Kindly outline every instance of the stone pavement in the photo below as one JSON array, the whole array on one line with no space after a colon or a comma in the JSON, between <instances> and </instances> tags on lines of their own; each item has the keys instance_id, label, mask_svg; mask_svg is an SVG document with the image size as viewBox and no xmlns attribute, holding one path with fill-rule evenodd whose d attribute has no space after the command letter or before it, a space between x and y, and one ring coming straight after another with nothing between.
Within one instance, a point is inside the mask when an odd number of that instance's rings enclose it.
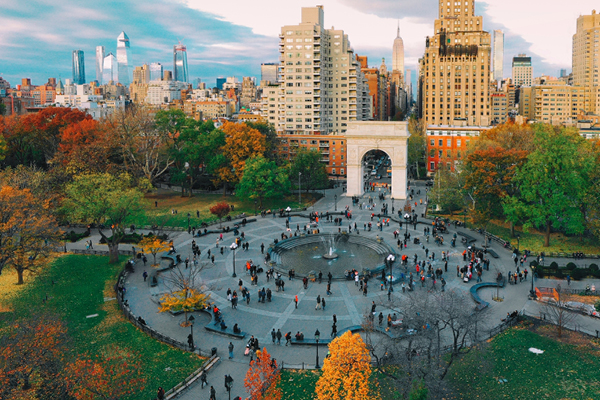
<instances>
[{"instance_id":1,"label":"stone pavement","mask_svg":"<svg viewBox=\"0 0 600 400\"><path fill-rule=\"evenodd\" d=\"M298 346L288 347L271 344L271 329L281 329L281 333L302 331L307 338L313 338L317 328L323 337L330 337L332 317L336 313L338 331L350 326L360 324L364 315L369 314L373 300L378 304L377 309L386 315L387 292L379 290L378 284L370 285L368 295L364 297L352 281L332 281L332 296L325 295L326 283L310 282L305 291L301 279L290 281L286 279L285 292L277 292L273 280L267 283L264 273L259 274L258 286L251 286L249 277L244 270L245 260L252 260L259 265L264 265L260 249L261 242L267 247L285 231L285 218L259 217L257 222L248 224L242 230L251 246L247 252L239 249L235 252L237 278L232 278L234 254L229 248L234 239L232 232L225 234L222 242L216 244L217 234L195 239L186 232L174 232L172 238L181 258L191 257L191 244L194 239L202 251L200 261L207 263L201 275L211 292L211 298L223 311L225 322L230 328L236 322L248 335L245 340L237 340L210 333L203 328L211 319L206 313L195 313L194 338L197 346L208 351L215 346L222 361L209 375L209 382L217 391L217 399L228 399L224 386L224 374L231 374L234 379L232 396L246 396L243 384L249 361L243 354L247 339L252 335L259 339L261 348L265 346L278 361L287 365L314 367L316 352L315 346ZM158 312L157 300L166 289L161 278L158 287L152 288L142 278L143 270L151 272L151 255L147 267L137 263L135 273L129 275L126 284L127 290L126 297L133 313L143 317L148 325L160 332L184 343L191 329L179 327L184 317ZM423 225L419 223L416 230L410 225L411 241L403 252L409 256L409 271L414 269L412 260L415 253L421 260L425 258L425 246L435 254L434 269L444 265L440 260L442 251L449 253L448 273L444 274L447 284L446 290L460 290L466 293L475 282L463 283L456 275L456 265L463 265L461 254L465 247L458 241L456 248L450 248L450 240L454 232L463 228L452 229L445 236L445 245L439 246L432 242L422 245L412 245L412 238L419 237L424 244ZM482 298L490 303L490 307L479 314L489 327L496 325L509 312L526 309L530 313L535 313L537 304L526 299L531 285L529 281L499 289L503 302L495 302L490 299L496 293L496 289L483 289L479 292ZM352 223L356 222L362 234L374 238L377 234L395 247L393 232L399 225L392 223L381 232L376 229L377 217L371 232L362 231L363 224L371 221L370 214L381 210L380 201L375 200L376 210L359 210L358 206L352 206L351 199L344 196L341 188L326 190L326 196L307 211L334 211L336 194L338 212L349 206L353 214ZM491 258L490 272L484 271L483 281L493 281L498 271L505 274L514 267L510 251L502 248L495 242L490 246L501 256L497 259ZM251 301L247 305L241 298L237 310L232 310L226 298L226 289L238 290L238 279L251 291ZM180 399L208 399L209 391L194 384ZM272 289L273 300L264 304L258 302L257 291L263 287ZM582 319L587 331L600 330L600 321ZM320 223L321 232L337 232L338 228L331 223ZM327 301L325 310L314 310L318 294ZM425 186L418 183L413 189L422 191L413 201L424 200ZM231 340L234 345L234 360L228 360L227 346ZM290 226L307 223L305 218L291 217ZM478 240L475 245L482 246L483 236L471 231L467 232ZM321 346L319 350L321 363L327 351L326 346ZM403 295L398 284L392 296L399 298ZM536 285L545 286L558 281L540 280ZM214 266L207 257L208 248L215 256ZM424 205L418 205L416 210L419 217L424 211ZM68 247L85 247L84 240ZM294 295L299 297L298 309L294 308ZM588 283L572 281L571 286L584 285ZM97 236L93 236L94 247L99 248ZM394 203L395 212L405 204ZM392 210L392 201L386 198L385 202ZM368 192L362 199L368 204ZM378 191L370 194L377 200ZM224 255L218 250L224 246ZM400 232L407 231L405 224Z\"/></svg>"}]
</instances>

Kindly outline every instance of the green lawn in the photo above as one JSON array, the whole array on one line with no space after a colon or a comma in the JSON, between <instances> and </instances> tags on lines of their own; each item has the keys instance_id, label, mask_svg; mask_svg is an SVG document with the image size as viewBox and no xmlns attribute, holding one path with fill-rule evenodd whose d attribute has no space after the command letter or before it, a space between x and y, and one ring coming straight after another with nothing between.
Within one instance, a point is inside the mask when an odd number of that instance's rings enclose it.
<instances>
[{"instance_id":1,"label":"green lawn","mask_svg":"<svg viewBox=\"0 0 600 400\"><path fill-rule=\"evenodd\" d=\"M279 386L282 390L282 399L305 400L312 400L316 398L315 393L315 389L316 383L321 375L320 370L287 370L285 369L281 371L281 378Z\"/></svg>"},{"instance_id":2,"label":"green lawn","mask_svg":"<svg viewBox=\"0 0 600 400\"><path fill-rule=\"evenodd\" d=\"M598 399L600 391L600 361L597 350L592 352L590 346L577 347L573 345L563 344L549 338L521 328L513 328L497 336L482 350L472 351L461 360L454 363L447 377L449 384L454 388L457 399L524 399ZM543 354L537 355L527 350L531 347L543 350ZM498 383L498 379L505 379L508 383Z\"/></svg>"},{"instance_id":3,"label":"green lawn","mask_svg":"<svg viewBox=\"0 0 600 400\"><path fill-rule=\"evenodd\" d=\"M191 215L190 222L192 226L198 226L203 222L210 222L218 220L209 210L211 206L223 201L234 205L234 210L230 215L236 215L244 212L253 216L255 212L255 200L247 199L242 200L234 196L224 196L220 194L198 194L193 197L181 197L180 193L162 190L146 195L145 215L132 222L136 225L159 225L187 228L187 212ZM297 194L285 198L265 200L262 207L267 210L284 208L288 207L295 208L299 206ZM309 207L322 196L321 192L302 193L302 207ZM260 201L256 206L256 210L260 213ZM177 214L172 214L173 209L177 210ZM201 214L197 218L197 210ZM156 201L158 206L154 206Z\"/></svg>"},{"instance_id":4,"label":"green lawn","mask_svg":"<svg viewBox=\"0 0 600 400\"><path fill-rule=\"evenodd\" d=\"M156 341L131 325L122 315L115 300L105 302L103 298L115 296L112 288L125 260L117 265L107 265L108 257L71 255L58 258L42 274L31 280L18 296L13 297L5 309L14 310L3 314L3 321L11 321L20 317L26 317L32 313L46 310L60 315L67 326L68 332L73 341L74 351L78 354L97 354L109 345L114 344L140 354L140 361L148 383L145 391L135 396L135 399L153 398L159 385L169 390L203 364L203 358L173 348ZM100 314L94 318L85 318L93 314ZM47 295L49 300L45 303L42 301Z\"/></svg>"}]
</instances>

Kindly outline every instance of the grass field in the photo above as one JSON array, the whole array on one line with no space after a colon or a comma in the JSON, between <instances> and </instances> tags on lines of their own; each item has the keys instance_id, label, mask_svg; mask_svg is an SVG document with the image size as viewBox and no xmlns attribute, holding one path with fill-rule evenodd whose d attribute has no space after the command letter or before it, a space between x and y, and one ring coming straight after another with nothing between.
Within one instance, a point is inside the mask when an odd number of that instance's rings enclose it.
<instances>
[{"instance_id":1,"label":"grass field","mask_svg":"<svg viewBox=\"0 0 600 400\"><path fill-rule=\"evenodd\" d=\"M69 255L58 258L52 262L48 269L33 279L29 279L24 286L20 287L17 295L9 295L6 290L2 299L1 309L7 311L0 315L5 323L36 313L47 311L60 315L67 326L76 354L97 354L111 344L117 344L121 347L139 354L142 368L148 383L145 391L130 399L152 399L159 385L170 389L203 364L203 358L173 348L156 341L131 325L122 315L115 300L105 301L105 298L114 298L113 286L125 260L117 265L107 265L108 257ZM93 314L100 314L94 318L85 318ZM42 301L47 295L48 301Z\"/></svg>"},{"instance_id":2,"label":"grass field","mask_svg":"<svg viewBox=\"0 0 600 400\"><path fill-rule=\"evenodd\" d=\"M210 207L222 201L235 206L230 215L236 215L244 212L253 217L255 210L260 212L260 201L255 205L254 200L249 199L243 200L233 196L224 196L220 194L198 194L193 197L181 197L180 193L164 190L160 190L146 196L145 215L134 221L134 225L160 225L187 228L187 214L190 213L190 226L198 226L203 222L210 222L218 220L215 216L210 213ZM284 208L288 207L295 208L299 206L297 194L278 199L265 200L262 207L266 210ZM302 193L302 207L309 207L323 195L318 192L314 193ZM177 210L177 214L173 214L171 210Z\"/></svg>"},{"instance_id":3,"label":"grass field","mask_svg":"<svg viewBox=\"0 0 600 400\"><path fill-rule=\"evenodd\" d=\"M461 360L454 363L447 377L450 385L455 389L455 399L524 399L598 399L600 391L600 378L598 374L600 367L600 347L597 341L582 340L576 336L569 340L575 344L562 343L550 337L522 328L513 328L493 338L483 349L472 351ZM543 354L537 355L527 350L531 347L543 350ZM500 384L500 379L508 381Z\"/></svg>"}]
</instances>

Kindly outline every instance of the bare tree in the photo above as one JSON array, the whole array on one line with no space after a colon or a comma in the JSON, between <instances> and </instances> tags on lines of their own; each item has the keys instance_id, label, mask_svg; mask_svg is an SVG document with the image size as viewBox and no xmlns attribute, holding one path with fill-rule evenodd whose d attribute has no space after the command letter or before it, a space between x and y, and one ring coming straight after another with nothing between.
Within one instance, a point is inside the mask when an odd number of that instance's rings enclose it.
<instances>
[{"instance_id":1,"label":"bare tree","mask_svg":"<svg viewBox=\"0 0 600 400\"><path fill-rule=\"evenodd\" d=\"M188 312L192 312L205 307L209 304L210 296L208 287L204 282L201 276L201 272L205 268L207 264L203 263L197 266L193 262L187 267L182 268L182 264L176 264L173 269L164 275L164 283L167 288L168 292L163 295L160 300L159 312L176 311L183 311L185 314L185 319L181 325L185 327L189 325L187 317Z\"/></svg>"},{"instance_id":2,"label":"bare tree","mask_svg":"<svg viewBox=\"0 0 600 400\"><path fill-rule=\"evenodd\" d=\"M570 300L569 294L564 291L559 283L556 289L553 289L551 297L549 297L542 308L543 312L549 316L552 323L556 325L558 337L562 337L563 330L575 319L577 314L568 310L567 304Z\"/></svg>"},{"instance_id":3,"label":"bare tree","mask_svg":"<svg viewBox=\"0 0 600 400\"><path fill-rule=\"evenodd\" d=\"M431 398L441 398L446 392L444 379L453 362L463 354L469 351L471 345L477 342L477 320L472 301L461 292L448 291L444 292L410 292L400 300L395 299L382 305L402 318L402 328L391 328L394 338L377 340L372 333L377 331L373 329L367 333L366 338L377 368L383 374L392 380L403 398L408 398L411 391L424 386ZM365 323L367 327L373 324Z\"/></svg>"}]
</instances>

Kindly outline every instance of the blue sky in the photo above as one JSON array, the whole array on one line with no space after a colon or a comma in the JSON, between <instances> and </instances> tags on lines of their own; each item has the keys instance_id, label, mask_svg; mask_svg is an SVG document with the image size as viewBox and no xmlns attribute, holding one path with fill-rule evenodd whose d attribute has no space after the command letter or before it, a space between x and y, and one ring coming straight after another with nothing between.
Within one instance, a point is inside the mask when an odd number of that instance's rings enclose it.
<instances>
[{"instance_id":1,"label":"blue sky","mask_svg":"<svg viewBox=\"0 0 600 400\"><path fill-rule=\"evenodd\" d=\"M325 26L345 29L357 54L368 55L370 65L379 65L383 56L391 64L392 45L399 20L406 49L406 67L415 70L418 58L422 56L426 35L433 35L433 22L437 15L438 0L322 0L315 2L283 0L139 0L119 1L113 0L93 1L67 0L2 0L0 7L0 75L14 86L24 77L30 77L34 84L43 84L50 77L71 78L71 51L78 48L85 52L86 81L95 80L95 47L99 45L116 54L116 38L122 30L129 36L131 45L131 64L135 66L160 61L166 69L172 70L172 47L180 40L187 46L190 81L200 78L210 86L214 86L216 76L260 76L260 62L277 62L280 26L300 23L300 8L323 4L325 8ZM556 76L560 68L571 68L571 40L578 14L589 14L596 4L591 0L578 0L570 7L554 7L545 0L479 0L476 4L477 15L484 15L484 30L502 29L505 33L505 76L510 76L510 61L518 52L533 56L535 75L547 74Z\"/></svg>"}]
</instances>

